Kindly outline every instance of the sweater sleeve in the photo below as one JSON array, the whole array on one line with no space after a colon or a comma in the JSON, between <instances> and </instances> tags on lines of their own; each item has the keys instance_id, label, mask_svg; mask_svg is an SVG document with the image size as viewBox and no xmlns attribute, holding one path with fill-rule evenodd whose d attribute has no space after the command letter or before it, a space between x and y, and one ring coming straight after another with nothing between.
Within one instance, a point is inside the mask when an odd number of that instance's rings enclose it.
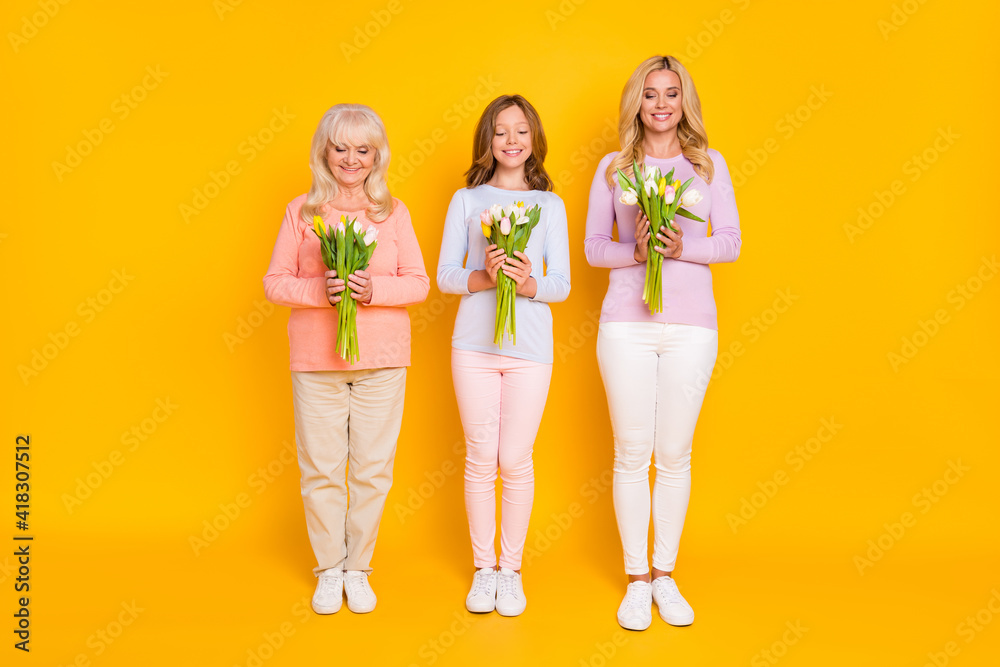
<instances>
[{"instance_id":1,"label":"sweater sleeve","mask_svg":"<svg viewBox=\"0 0 1000 667\"><path fill-rule=\"evenodd\" d=\"M711 208L709 216L712 232L710 236L683 239L682 252L678 260L705 264L735 261L739 257L741 246L741 235L733 185L725 160L717 151L711 150L710 154L715 168L713 180L709 187L711 196Z\"/></svg>"},{"instance_id":2,"label":"sweater sleeve","mask_svg":"<svg viewBox=\"0 0 1000 667\"><path fill-rule=\"evenodd\" d=\"M535 275L536 292L531 300L543 302L557 302L564 301L570 293L570 260L567 217L564 202L554 194L546 205L551 208L548 213L543 250L545 269L544 275Z\"/></svg>"},{"instance_id":3,"label":"sweater sleeve","mask_svg":"<svg viewBox=\"0 0 1000 667\"><path fill-rule=\"evenodd\" d=\"M398 218L396 222L397 268L396 275L388 276L382 275L372 276L372 295L369 306L404 306L421 302L426 299L429 289L429 279L426 272L421 252L408 210L403 203L396 200L395 205Z\"/></svg>"},{"instance_id":4,"label":"sweater sleeve","mask_svg":"<svg viewBox=\"0 0 1000 667\"><path fill-rule=\"evenodd\" d=\"M613 241L612 234L615 222L614 191L607 186L605 173L615 153L611 153L600 161L590 190L584 247L587 260L592 267L617 268L637 265L634 256L635 244Z\"/></svg>"},{"instance_id":5,"label":"sweater sleeve","mask_svg":"<svg viewBox=\"0 0 1000 667\"><path fill-rule=\"evenodd\" d=\"M437 270L437 282L440 292L465 295L470 294L468 287L469 276L474 271L465 267L465 261L468 250L468 233L464 203L461 189L453 196L446 215Z\"/></svg>"},{"instance_id":6,"label":"sweater sleeve","mask_svg":"<svg viewBox=\"0 0 1000 667\"><path fill-rule=\"evenodd\" d=\"M286 210L273 251L269 267L263 281L266 299L274 304L294 308L328 308L332 307L326 295L326 277L298 277L298 254L301 241L301 225L297 224L298 207L289 205Z\"/></svg>"}]
</instances>

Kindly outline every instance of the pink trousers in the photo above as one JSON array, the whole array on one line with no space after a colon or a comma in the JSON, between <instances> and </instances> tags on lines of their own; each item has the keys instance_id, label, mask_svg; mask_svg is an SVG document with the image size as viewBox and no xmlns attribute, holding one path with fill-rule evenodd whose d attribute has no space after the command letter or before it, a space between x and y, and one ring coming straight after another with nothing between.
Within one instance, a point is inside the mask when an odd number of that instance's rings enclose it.
<instances>
[{"instance_id":1,"label":"pink trousers","mask_svg":"<svg viewBox=\"0 0 1000 667\"><path fill-rule=\"evenodd\" d=\"M519 571L527 534L534 493L534 478L532 458L533 445L541 420L551 377L552 365L494 354L452 349L452 371L457 400L466 440L465 497L475 568L496 567L498 563L494 546L496 529L495 481L499 472L502 483L501 510L501 545L500 566Z\"/></svg>"}]
</instances>

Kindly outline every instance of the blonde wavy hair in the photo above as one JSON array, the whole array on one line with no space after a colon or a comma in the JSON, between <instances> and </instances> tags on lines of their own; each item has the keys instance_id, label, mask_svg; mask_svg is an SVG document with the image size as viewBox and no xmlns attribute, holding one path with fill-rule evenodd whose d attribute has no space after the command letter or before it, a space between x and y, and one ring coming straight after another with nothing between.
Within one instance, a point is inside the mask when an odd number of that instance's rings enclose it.
<instances>
[{"instance_id":1,"label":"blonde wavy hair","mask_svg":"<svg viewBox=\"0 0 1000 667\"><path fill-rule=\"evenodd\" d=\"M676 73L681 83L682 117L677 126L677 135L683 154L692 164L696 173L710 184L714 175L714 166L707 152L708 146L707 135L702 118L700 101L691 76L681 63L672 56L654 56L642 62L628 79L621 95L619 123L619 142L622 149L611 162L606 172L606 180L611 189L615 188L617 168L631 177L633 160L639 164L643 164L645 129L640 117L640 111L645 80L649 73L657 70L666 69Z\"/></svg>"},{"instance_id":2,"label":"blonde wavy hair","mask_svg":"<svg viewBox=\"0 0 1000 667\"><path fill-rule=\"evenodd\" d=\"M326 111L319 123L312 140L310 156L310 169L313 175L313 182L306 201L301 210L301 216L308 225L312 225L314 215L318 215L323 207L339 195L339 188L327 162L326 155L330 145L366 146L375 152L373 167L362 187L370 203L366 211L369 220L379 222L386 219L392 213L393 201L386 181L390 155L387 134L382 120L369 106L358 104L337 104Z\"/></svg>"}]
</instances>

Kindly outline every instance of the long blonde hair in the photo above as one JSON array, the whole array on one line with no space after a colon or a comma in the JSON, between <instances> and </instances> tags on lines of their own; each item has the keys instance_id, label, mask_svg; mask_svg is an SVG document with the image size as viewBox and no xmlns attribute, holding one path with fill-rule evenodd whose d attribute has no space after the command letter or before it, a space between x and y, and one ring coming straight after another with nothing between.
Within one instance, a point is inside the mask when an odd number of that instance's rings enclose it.
<instances>
[{"instance_id":1,"label":"long blonde hair","mask_svg":"<svg viewBox=\"0 0 1000 667\"><path fill-rule=\"evenodd\" d=\"M392 212L393 202L386 180L390 156L387 134L382 120L369 106L358 104L337 104L326 111L319 123L312 140L310 156L310 169L313 175L313 182L306 201L301 210L302 219L311 227L314 215L318 215L326 204L338 196L339 188L327 162L326 156L330 144L339 145L366 146L375 152L373 167L362 187L370 203L366 212L369 219L376 222L386 219Z\"/></svg>"},{"instance_id":2,"label":"long blonde hair","mask_svg":"<svg viewBox=\"0 0 1000 667\"><path fill-rule=\"evenodd\" d=\"M631 177L633 160L641 165L644 160L644 147L645 129L640 117L640 111L645 80L649 73L657 70L666 69L677 74L681 84L682 118L677 126L677 135L683 154L692 164L696 173L710 184L714 175L714 166L707 152L708 146L707 134L702 119L700 101L691 76L681 63L672 56L654 56L642 62L628 79L621 95L619 123L619 142L622 150L611 162L606 172L606 179L610 188L614 190L616 170L620 169Z\"/></svg>"},{"instance_id":3,"label":"long blonde hair","mask_svg":"<svg viewBox=\"0 0 1000 667\"><path fill-rule=\"evenodd\" d=\"M525 115L531 132L532 148L531 154L524 163L525 179L529 188L535 190L551 191L554 185L544 166L544 160L547 154L547 142L539 115L532 105L522 95L513 95L501 95L488 104L478 121L474 136L472 164L465 174L467 187L471 188L488 182L495 173L497 163L492 151L492 143L496 129L496 121L500 112L512 106L518 106Z\"/></svg>"}]
</instances>

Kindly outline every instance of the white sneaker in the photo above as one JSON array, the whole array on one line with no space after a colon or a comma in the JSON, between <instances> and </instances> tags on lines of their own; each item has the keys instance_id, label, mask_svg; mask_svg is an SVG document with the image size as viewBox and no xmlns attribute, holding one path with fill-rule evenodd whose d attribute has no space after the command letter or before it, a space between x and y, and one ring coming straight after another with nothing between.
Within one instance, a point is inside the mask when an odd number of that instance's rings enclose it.
<instances>
[{"instance_id":1,"label":"white sneaker","mask_svg":"<svg viewBox=\"0 0 1000 667\"><path fill-rule=\"evenodd\" d=\"M376 597L368 581L368 573L364 571L345 571L344 584L347 597L348 608L355 613L368 613L374 610L376 603Z\"/></svg>"},{"instance_id":2,"label":"white sneaker","mask_svg":"<svg viewBox=\"0 0 1000 667\"><path fill-rule=\"evenodd\" d=\"M635 581L627 585L626 593L617 613L618 622L623 628L633 630L645 630L651 625L652 588L651 584L643 581Z\"/></svg>"},{"instance_id":3,"label":"white sneaker","mask_svg":"<svg viewBox=\"0 0 1000 667\"><path fill-rule=\"evenodd\" d=\"M498 572L492 568L483 568L475 572L472 586L466 600L466 607L468 611L475 613L485 613L492 612L496 606Z\"/></svg>"},{"instance_id":4,"label":"white sneaker","mask_svg":"<svg viewBox=\"0 0 1000 667\"><path fill-rule=\"evenodd\" d=\"M320 573L316 589L312 598L312 608L318 614L333 614L340 610L343 600L344 574L342 570L330 568Z\"/></svg>"},{"instance_id":5,"label":"white sneaker","mask_svg":"<svg viewBox=\"0 0 1000 667\"><path fill-rule=\"evenodd\" d=\"M652 584L653 590L652 595L657 605L661 618L670 625L679 626L686 626L692 624L694 619L694 611L680 593L674 580L669 576L663 576L653 580Z\"/></svg>"},{"instance_id":6,"label":"white sneaker","mask_svg":"<svg viewBox=\"0 0 1000 667\"><path fill-rule=\"evenodd\" d=\"M497 580L497 587L496 610L501 616L518 616L526 609L526 599L523 592L521 575L515 571L505 568L501 568Z\"/></svg>"}]
</instances>

